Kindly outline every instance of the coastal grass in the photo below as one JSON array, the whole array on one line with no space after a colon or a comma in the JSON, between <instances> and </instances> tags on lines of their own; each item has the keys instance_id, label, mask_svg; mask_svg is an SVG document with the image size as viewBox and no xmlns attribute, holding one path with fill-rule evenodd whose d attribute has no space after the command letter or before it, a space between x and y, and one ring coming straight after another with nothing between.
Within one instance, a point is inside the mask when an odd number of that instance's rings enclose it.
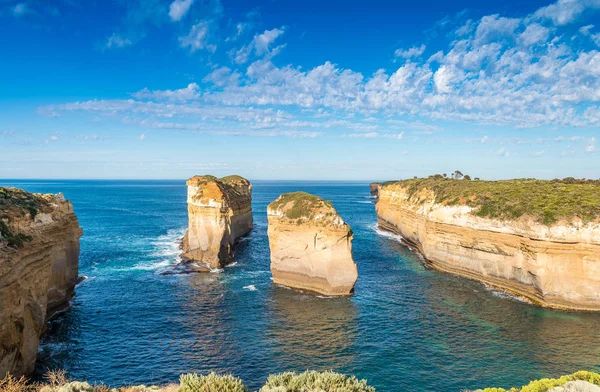
<instances>
[{"instance_id":1,"label":"coastal grass","mask_svg":"<svg viewBox=\"0 0 600 392\"><path fill-rule=\"evenodd\" d=\"M349 376L329 371L323 372L307 371L303 373L287 372L275 375L269 376L266 383L260 390L260 392L375 392L375 388L368 386L366 380L359 380L353 376Z\"/></svg>"},{"instance_id":2,"label":"coastal grass","mask_svg":"<svg viewBox=\"0 0 600 392\"><path fill-rule=\"evenodd\" d=\"M269 209L279 210L285 207L284 212L285 217L292 220L295 219L305 218L310 219L314 216L315 212L322 208L334 209L333 208L331 201L326 201L319 197L302 191L294 192L283 194L269 205ZM333 210L329 214L333 215Z\"/></svg>"},{"instance_id":3,"label":"coastal grass","mask_svg":"<svg viewBox=\"0 0 600 392\"><path fill-rule=\"evenodd\" d=\"M6 222L14 216L24 216L28 214L34 219L39 211L47 206L48 202L40 195L33 194L17 188L10 188L0 187L0 248L2 243L12 248L19 248L26 242L32 241L32 237L19 233L15 233L10 230Z\"/></svg>"},{"instance_id":4,"label":"coastal grass","mask_svg":"<svg viewBox=\"0 0 600 392\"><path fill-rule=\"evenodd\" d=\"M587 371L581 371L553 379L546 378L530 382L530 383L520 388L512 388L508 390L501 388L487 388L482 391L484 392L546 392L553 388L563 386L569 382L578 380L585 381L595 385L600 386L600 374Z\"/></svg>"},{"instance_id":5,"label":"coastal grass","mask_svg":"<svg viewBox=\"0 0 600 392\"><path fill-rule=\"evenodd\" d=\"M170 384L162 386L128 386L117 388L111 388L105 385L91 385L86 382L69 380L64 371L52 371L46 375L45 382L37 383L30 383L25 377L17 378L9 375L0 380L0 392L249 392L249 390L241 379L230 375L220 375L212 372L207 375L189 374L180 375L180 384ZM259 392L375 392L375 388L368 386L365 380L358 380L354 377L328 371L324 372L308 371L302 373L288 372L270 376Z\"/></svg>"},{"instance_id":6,"label":"coastal grass","mask_svg":"<svg viewBox=\"0 0 600 392\"><path fill-rule=\"evenodd\" d=\"M185 374L180 376L180 392L242 392L248 392L249 390L244 384L242 380L231 375L218 375L212 371L209 375Z\"/></svg>"},{"instance_id":7,"label":"coastal grass","mask_svg":"<svg viewBox=\"0 0 600 392\"><path fill-rule=\"evenodd\" d=\"M561 180L518 179L494 181L455 179L447 178L438 175L425 178L418 178L384 183L383 187L394 186L400 186L408 188L409 200L424 203L426 199L419 199L419 193L425 189L434 192L435 202L444 205L465 205L473 208L473 213L481 217L504 220L514 220L524 216L529 217L545 225L550 225L561 220L570 220L577 217L584 223L600 220L600 181L592 180L580 180L568 178Z\"/></svg>"}]
</instances>

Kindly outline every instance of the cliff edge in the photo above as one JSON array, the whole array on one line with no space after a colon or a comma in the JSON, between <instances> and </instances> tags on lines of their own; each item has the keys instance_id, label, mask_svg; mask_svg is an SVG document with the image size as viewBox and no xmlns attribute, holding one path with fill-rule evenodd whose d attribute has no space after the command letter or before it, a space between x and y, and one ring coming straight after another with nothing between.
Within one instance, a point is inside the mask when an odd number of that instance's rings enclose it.
<instances>
[{"instance_id":1,"label":"cliff edge","mask_svg":"<svg viewBox=\"0 0 600 392\"><path fill-rule=\"evenodd\" d=\"M19 189L0 187L0 378L9 373L17 376L29 374L34 370L40 336L47 320L57 312L69 306L69 301L74 294L74 289L78 276L79 239L82 233L70 202L66 201L62 195L50 195L32 194Z\"/></svg>"},{"instance_id":2,"label":"cliff edge","mask_svg":"<svg viewBox=\"0 0 600 392\"><path fill-rule=\"evenodd\" d=\"M425 179L414 179L381 184L376 210L380 227L397 233L422 253L430 265L438 269L479 280L543 306L583 310L600 310L600 206L597 200L600 196L600 186L592 181L577 183L525 179L501 181L469 181L429 177Z\"/></svg>"},{"instance_id":3,"label":"cliff edge","mask_svg":"<svg viewBox=\"0 0 600 392\"><path fill-rule=\"evenodd\" d=\"M353 260L351 250L353 233L349 225L344 222L332 205L319 197L303 192L295 192L282 195L267 207L268 222L268 233L271 256L271 269L274 283L294 288L301 289L332 296L352 294L358 276L357 267Z\"/></svg>"},{"instance_id":4,"label":"cliff edge","mask_svg":"<svg viewBox=\"0 0 600 392\"><path fill-rule=\"evenodd\" d=\"M188 205L188 230L183 241L183 260L202 262L209 268L220 268L232 262L234 258L233 246L238 238L247 234L253 227L253 223L251 203L252 187L248 180L239 176L229 176L221 178L207 175L193 177L187 181L188 193L187 199Z\"/></svg>"}]
</instances>

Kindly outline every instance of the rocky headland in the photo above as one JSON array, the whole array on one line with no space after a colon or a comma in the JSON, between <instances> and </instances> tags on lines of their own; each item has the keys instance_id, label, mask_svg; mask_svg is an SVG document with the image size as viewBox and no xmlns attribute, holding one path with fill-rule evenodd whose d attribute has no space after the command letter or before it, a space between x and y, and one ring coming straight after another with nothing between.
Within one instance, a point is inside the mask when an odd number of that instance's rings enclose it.
<instances>
[{"instance_id":1,"label":"rocky headland","mask_svg":"<svg viewBox=\"0 0 600 392\"><path fill-rule=\"evenodd\" d=\"M379 189L381 184L379 183L371 183L369 184L370 190L370 194L377 199L378 197Z\"/></svg>"},{"instance_id":2,"label":"rocky headland","mask_svg":"<svg viewBox=\"0 0 600 392\"><path fill-rule=\"evenodd\" d=\"M430 266L448 272L475 279L543 306L583 310L600 310L600 185L593 181L546 181L527 179L500 181L479 181L448 179L436 176L423 179L413 179L381 184L376 210L380 227L401 235L405 241L420 251Z\"/></svg>"},{"instance_id":3,"label":"rocky headland","mask_svg":"<svg viewBox=\"0 0 600 392\"><path fill-rule=\"evenodd\" d=\"M40 337L43 331L47 320L57 312L69 306L78 277L79 239L82 233L70 202L66 201L62 195L40 194L32 194L19 189L0 187L0 378L9 373L16 375L30 374L34 369Z\"/></svg>"},{"instance_id":4,"label":"rocky headland","mask_svg":"<svg viewBox=\"0 0 600 392\"><path fill-rule=\"evenodd\" d=\"M351 253L353 233L349 225L344 222L330 202L324 200L320 197L303 192L295 192L282 195L267 207L268 223L268 233L271 258L271 269L274 283L292 288L310 291L330 296L343 296L352 294L358 275L357 268Z\"/></svg>"},{"instance_id":5,"label":"rocky headland","mask_svg":"<svg viewBox=\"0 0 600 392\"><path fill-rule=\"evenodd\" d=\"M212 269L220 268L234 261L233 248L236 240L250 232L253 227L252 209L251 205L252 195L252 186L248 180L239 176L229 176L221 178L206 175L193 177L187 181L188 222L188 230L184 237L182 247L184 252L182 256L183 260L197 262L197 271L208 271Z\"/></svg>"}]
</instances>

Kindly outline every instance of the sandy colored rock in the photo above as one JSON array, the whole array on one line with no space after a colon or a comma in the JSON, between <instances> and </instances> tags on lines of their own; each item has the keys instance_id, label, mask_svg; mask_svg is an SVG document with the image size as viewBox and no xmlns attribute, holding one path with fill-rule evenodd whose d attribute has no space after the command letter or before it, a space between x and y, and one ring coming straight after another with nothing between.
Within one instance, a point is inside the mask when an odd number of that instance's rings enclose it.
<instances>
[{"instance_id":1,"label":"sandy colored rock","mask_svg":"<svg viewBox=\"0 0 600 392\"><path fill-rule=\"evenodd\" d=\"M211 268L220 268L234 261L233 247L237 239L247 234L253 227L251 201L252 187L249 181L239 176L231 176L220 178L208 176L195 176L187 181L188 191L188 230L183 241L183 250L182 259L189 261L196 261L207 270Z\"/></svg>"},{"instance_id":2,"label":"sandy colored rock","mask_svg":"<svg viewBox=\"0 0 600 392\"><path fill-rule=\"evenodd\" d=\"M349 225L345 223L331 204L316 196L301 192L295 192L282 195L267 207L268 222L268 233L271 257L271 269L274 283L297 289L306 290L330 296L351 295L358 276L357 267L353 260L351 252L353 233Z\"/></svg>"},{"instance_id":3,"label":"sandy colored rock","mask_svg":"<svg viewBox=\"0 0 600 392\"><path fill-rule=\"evenodd\" d=\"M535 303L548 307L587 310L600 310L600 224L593 222L560 222L547 226L526 217L515 220L499 220L481 217L473 214L470 206L437 204L434 192L426 189L415 192L398 183L383 185L379 190L379 200L376 207L380 227L398 234L422 253L430 265L441 270L479 280L518 296L524 297Z\"/></svg>"},{"instance_id":4,"label":"sandy colored rock","mask_svg":"<svg viewBox=\"0 0 600 392\"><path fill-rule=\"evenodd\" d=\"M380 183L369 183L370 191L371 196L375 197L376 199L378 196L379 189L380 187Z\"/></svg>"},{"instance_id":5,"label":"sandy colored rock","mask_svg":"<svg viewBox=\"0 0 600 392\"><path fill-rule=\"evenodd\" d=\"M70 202L64 200L63 195L34 195L18 189L0 188L0 379L9 372L17 376L30 374L34 370L40 336L48 319L58 311L68 307L78 276L79 238L82 233Z\"/></svg>"}]
</instances>

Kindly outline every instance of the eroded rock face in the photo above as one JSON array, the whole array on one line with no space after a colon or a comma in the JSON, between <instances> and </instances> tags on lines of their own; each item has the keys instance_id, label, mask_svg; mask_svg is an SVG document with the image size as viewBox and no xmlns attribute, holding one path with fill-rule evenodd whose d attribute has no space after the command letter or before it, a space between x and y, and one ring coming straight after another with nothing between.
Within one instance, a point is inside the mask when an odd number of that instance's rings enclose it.
<instances>
[{"instance_id":1,"label":"eroded rock face","mask_svg":"<svg viewBox=\"0 0 600 392\"><path fill-rule=\"evenodd\" d=\"M436 204L433 192L422 189L417 196L419 203L412 198L408 188L396 183L383 186L379 190L379 200L376 207L380 227L397 233L422 253L430 265L438 269L476 279L541 305L550 307L586 310L600 310L600 224L592 222L583 224L561 222L547 226L526 218L510 221L503 221L475 216L469 206L451 206Z\"/></svg>"},{"instance_id":2,"label":"eroded rock face","mask_svg":"<svg viewBox=\"0 0 600 392\"><path fill-rule=\"evenodd\" d=\"M371 197L372 196L376 198L378 197L379 187L380 189L380 183L371 183L370 185L369 183Z\"/></svg>"},{"instance_id":3,"label":"eroded rock face","mask_svg":"<svg viewBox=\"0 0 600 392\"><path fill-rule=\"evenodd\" d=\"M349 225L344 222L330 203L316 196L301 192L295 192L282 195L268 206L268 233L271 257L271 269L274 283L293 288L305 290L332 296L351 295L358 276L357 267L353 260L351 252L353 233Z\"/></svg>"},{"instance_id":4,"label":"eroded rock face","mask_svg":"<svg viewBox=\"0 0 600 392\"><path fill-rule=\"evenodd\" d=\"M70 202L64 200L63 195L34 195L17 189L0 187L0 379L8 373L18 376L30 374L34 369L40 337L47 320L57 312L69 306L69 301L74 294L74 289L78 276L79 239L82 233Z\"/></svg>"},{"instance_id":5,"label":"eroded rock face","mask_svg":"<svg viewBox=\"0 0 600 392\"><path fill-rule=\"evenodd\" d=\"M187 181L188 191L188 230L184 238L182 259L186 260L200 262L208 268L220 268L232 262L234 256L233 247L237 239L245 235L253 229L253 223L251 201L252 187L249 181L239 176L231 176L219 178L212 176L195 176Z\"/></svg>"}]
</instances>

